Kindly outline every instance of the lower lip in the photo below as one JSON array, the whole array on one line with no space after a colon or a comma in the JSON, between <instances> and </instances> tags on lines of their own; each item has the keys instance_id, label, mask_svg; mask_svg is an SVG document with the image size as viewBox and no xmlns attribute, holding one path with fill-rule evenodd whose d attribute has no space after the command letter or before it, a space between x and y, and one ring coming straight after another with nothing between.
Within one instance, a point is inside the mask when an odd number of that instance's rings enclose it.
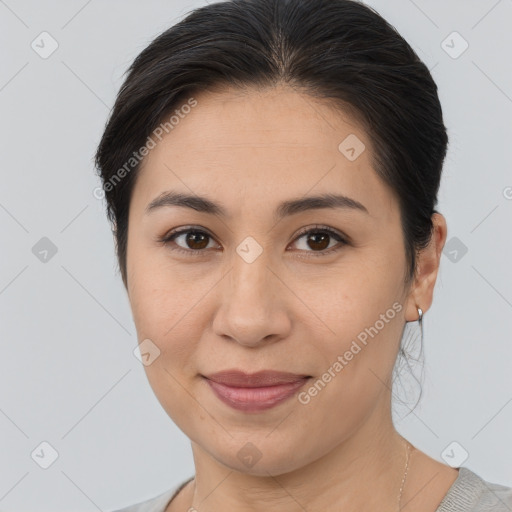
<instances>
[{"instance_id":1,"label":"lower lip","mask_svg":"<svg viewBox=\"0 0 512 512\"><path fill-rule=\"evenodd\" d=\"M235 409L247 412L256 412L272 408L289 398L309 380L309 378L304 378L295 382L271 386L252 388L248 388L232 387L209 380L205 379L215 394L221 401Z\"/></svg>"}]
</instances>

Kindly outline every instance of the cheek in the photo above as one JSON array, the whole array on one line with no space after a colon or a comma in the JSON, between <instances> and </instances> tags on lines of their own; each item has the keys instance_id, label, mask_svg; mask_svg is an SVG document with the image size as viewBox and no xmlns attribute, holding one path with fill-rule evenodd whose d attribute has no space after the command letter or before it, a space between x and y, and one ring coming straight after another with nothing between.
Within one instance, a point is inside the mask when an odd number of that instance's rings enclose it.
<instances>
[{"instance_id":1,"label":"cheek","mask_svg":"<svg viewBox=\"0 0 512 512\"><path fill-rule=\"evenodd\" d=\"M156 247L146 247L144 239L140 233L134 232L129 239L127 264L128 276L128 282L130 291L129 298L136 326L143 331L148 329L160 339L165 330L177 322L181 308L180 303L187 303L187 292L191 288L186 286L182 279L179 279L180 271L178 267L169 265L170 259L165 257L165 251Z\"/></svg>"},{"instance_id":2,"label":"cheek","mask_svg":"<svg viewBox=\"0 0 512 512\"><path fill-rule=\"evenodd\" d=\"M319 334L324 333L335 339L346 340L356 338L359 334L372 327L384 314L385 328L380 321L377 327L379 331L389 331L389 321L396 317L402 306L394 304L400 299L398 282L400 269L390 262L383 264L374 258L364 261L361 257L358 261L348 262L341 268L314 278L301 278L294 289L315 314L311 316L310 324L315 326Z\"/></svg>"},{"instance_id":3,"label":"cheek","mask_svg":"<svg viewBox=\"0 0 512 512\"><path fill-rule=\"evenodd\" d=\"M160 389L164 394L170 393L170 396L181 396L180 391L171 375L182 381L178 375L191 375L197 372L195 360L202 334L207 327L205 323L208 319L201 314L204 307L204 295L209 286L203 286L176 268L163 270L159 265L142 265L142 260L139 260L139 267L135 273L130 301L139 343L146 339L150 340L158 347L160 354L153 364L144 367L157 397Z\"/></svg>"},{"instance_id":4,"label":"cheek","mask_svg":"<svg viewBox=\"0 0 512 512\"><path fill-rule=\"evenodd\" d=\"M381 310L377 307L375 315L346 307L338 317L334 328L337 334L328 338L319 336L315 339L318 354L322 354L323 362L309 388L305 388L299 402L304 405L304 415L311 421L312 410L317 418L313 421L321 425L326 439L334 439L341 431L345 434L356 428L373 411L381 396L388 393L391 386L392 369L395 363L402 324L400 318L400 304L395 304ZM379 316L382 311L384 320Z\"/></svg>"},{"instance_id":5,"label":"cheek","mask_svg":"<svg viewBox=\"0 0 512 512\"><path fill-rule=\"evenodd\" d=\"M159 350L158 356L149 364L144 366L148 381L155 395L169 415L182 427L186 424L187 415L194 406L193 399L183 386L184 380L183 375L195 371L194 356L197 349L198 332L201 328L194 313L193 305L198 303L197 294L188 294L168 276L155 266L142 268L139 261L139 267L134 274L133 284L130 301L139 344L148 338Z\"/></svg>"},{"instance_id":6,"label":"cheek","mask_svg":"<svg viewBox=\"0 0 512 512\"><path fill-rule=\"evenodd\" d=\"M309 321L315 331L311 335L323 359L323 371L327 372L325 378L330 379L332 374L337 376L331 380L339 383L332 386L345 396L345 385L357 391L365 387L369 389L376 385L375 392L383 385L379 380L387 381L394 365L403 326L403 306L397 293L396 274L401 270L390 267L388 262L387 272L378 272L379 265L354 265L351 272L346 272L316 289L323 289L323 293L311 295L304 302L317 305L312 308L318 314Z\"/></svg>"},{"instance_id":7,"label":"cheek","mask_svg":"<svg viewBox=\"0 0 512 512\"><path fill-rule=\"evenodd\" d=\"M185 310L190 309L190 303L187 299L187 294L169 278L169 274L162 273L157 267L145 268L140 264L132 276L130 296L130 304L139 342L147 338L151 339L163 351L169 339L176 337L176 333L180 331L187 322Z\"/></svg>"}]
</instances>

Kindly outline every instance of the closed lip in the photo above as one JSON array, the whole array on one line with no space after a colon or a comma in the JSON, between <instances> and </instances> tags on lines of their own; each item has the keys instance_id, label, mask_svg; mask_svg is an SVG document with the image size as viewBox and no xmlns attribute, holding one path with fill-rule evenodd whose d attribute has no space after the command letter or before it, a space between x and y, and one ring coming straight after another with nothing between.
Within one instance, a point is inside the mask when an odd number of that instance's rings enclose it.
<instances>
[{"instance_id":1,"label":"closed lip","mask_svg":"<svg viewBox=\"0 0 512 512\"><path fill-rule=\"evenodd\" d=\"M309 377L308 375L269 370L264 370L253 373L247 373L241 370L235 369L230 369L202 376L214 382L228 386L244 388L252 388L274 386L296 382Z\"/></svg>"}]
</instances>

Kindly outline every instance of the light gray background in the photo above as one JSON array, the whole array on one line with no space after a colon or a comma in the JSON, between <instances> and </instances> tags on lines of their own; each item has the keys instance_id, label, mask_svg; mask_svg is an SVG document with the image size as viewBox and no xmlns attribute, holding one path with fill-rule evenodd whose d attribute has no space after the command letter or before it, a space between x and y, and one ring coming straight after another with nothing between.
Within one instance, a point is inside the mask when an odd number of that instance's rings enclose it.
<instances>
[{"instance_id":1,"label":"light gray background","mask_svg":"<svg viewBox=\"0 0 512 512\"><path fill-rule=\"evenodd\" d=\"M0 455L0 509L12 511L107 511L146 499L175 486L194 473L189 441L167 416L152 393L141 364L133 354L137 341L129 305L116 265L113 242L102 202L92 195L98 185L91 159L126 68L151 39L204 1L169 0L123 1L72 1L0 0L1 64L0 68L1 148L0 228L2 244L0 254ZM438 85L450 142L438 207L448 220L448 240L468 248L464 256L443 255L434 304L424 317L426 378L422 403L406 419L396 418L397 429L417 446L439 460L454 440L470 454L463 464L488 480L512 486L512 381L511 377L512 283L512 189L511 154L512 76L509 59L512 52L512 1L376 0L368 2L397 28L432 71ZM58 49L44 60L30 45L45 30L58 42ZM470 44L459 58L451 58L441 44L455 30ZM43 263L31 250L45 236L57 246L57 253ZM51 452L40 443L47 442L58 452L58 459L46 470L37 463ZM461 40L446 40L455 52L460 49Z\"/></svg>"}]
</instances>

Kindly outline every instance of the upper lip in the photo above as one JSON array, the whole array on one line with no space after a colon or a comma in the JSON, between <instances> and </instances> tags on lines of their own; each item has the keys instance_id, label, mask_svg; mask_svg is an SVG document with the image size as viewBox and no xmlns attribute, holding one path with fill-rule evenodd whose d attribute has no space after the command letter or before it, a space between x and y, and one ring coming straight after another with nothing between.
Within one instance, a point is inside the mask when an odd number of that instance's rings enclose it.
<instances>
[{"instance_id":1,"label":"upper lip","mask_svg":"<svg viewBox=\"0 0 512 512\"><path fill-rule=\"evenodd\" d=\"M235 369L230 369L207 375L205 375L206 378L215 382L226 385L236 387L247 387L245 388L271 386L295 382L308 377L308 375L296 374L278 371L265 370L254 373L247 373L243 371Z\"/></svg>"}]
</instances>

